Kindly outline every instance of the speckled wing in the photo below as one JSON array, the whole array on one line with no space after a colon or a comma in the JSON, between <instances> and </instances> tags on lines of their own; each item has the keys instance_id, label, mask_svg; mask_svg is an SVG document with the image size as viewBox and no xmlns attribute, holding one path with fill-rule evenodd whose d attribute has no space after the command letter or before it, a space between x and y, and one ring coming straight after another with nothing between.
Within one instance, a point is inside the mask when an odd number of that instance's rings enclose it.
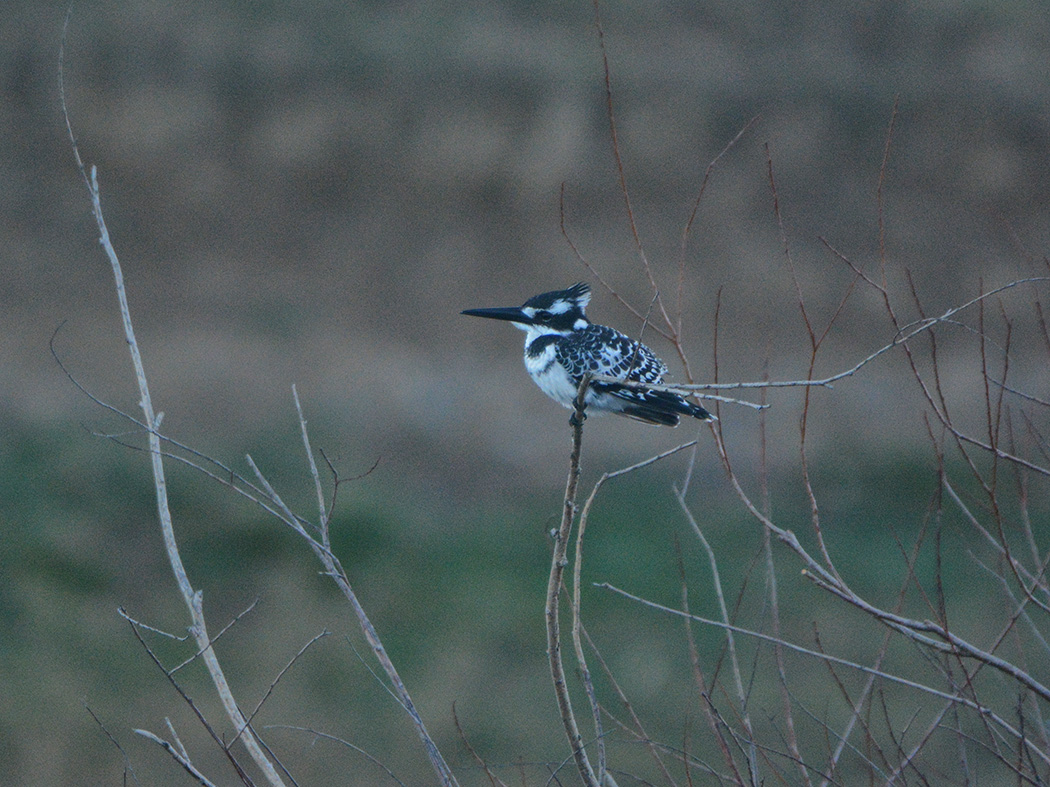
<instances>
[{"instance_id":1,"label":"speckled wing","mask_svg":"<svg viewBox=\"0 0 1050 787\"><path fill-rule=\"evenodd\" d=\"M558 343L555 359L565 367L577 382L586 372L641 382L659 383L667 370L666 365L649 349L619 332L605 326L589 325L584 329L576 331ZM609 384L596 383L594 387L599 390L611 388Z\"/></svg>"},{"instance_id":2,"label":"speckled wing","mask_svg":"<svg viewBox=\"0 0 1050 787\"><path fill-rule=\"evenodd\" d=\"M556 359L569 373L575 383L587 372L638 382L654 384L661 383L667 371L666 365L649 348L606 326L589 325L561 339L556 345ZM673 393L626 387L614 382L594 381L590 387L595 393L608 395L621 403L618 407L605 407L628 417L652 424L676 426L682 414L709 421L712 417L706 410Z\"/></svg>"}]
</instances>

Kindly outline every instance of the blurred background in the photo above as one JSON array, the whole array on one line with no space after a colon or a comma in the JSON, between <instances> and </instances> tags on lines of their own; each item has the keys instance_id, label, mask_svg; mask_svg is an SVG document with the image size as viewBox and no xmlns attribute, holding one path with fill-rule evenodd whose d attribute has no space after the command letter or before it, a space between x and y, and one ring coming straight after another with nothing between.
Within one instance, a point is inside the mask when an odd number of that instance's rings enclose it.
<instances>
[{"instance_id":1,"label":"blurred background","mask_svg":"<svg viewBox=\"0 0 1050 787\"><path fill-rule=\"evenodd\" d=\"M582 265L560 228L607 283L644 314L652 297L629 225L612 149L594 10L590 2L165 2L98 0L73 7L65 46L65 97L83 160L98 167L106 220L121 261L155 403L167 434L242 471L249 452L297 509L309 514L313 498L290 391L297 383L314 441L345 477L374 472L340 488L336 527L342 557L425 717L467 783L483 778L459 744L450 707L484 756L534 775L567 754L545 668L542 611L550 528L557 519L567 460L567 412L546 399L523 373L520 332L458 315L462 308L517 305L533 294L588 279L596 289L589 315L636 336L641 325ZM624 2L601 3L621 153L641 243L670 306L683 263L682 334L696 380L713 380L716 304L720 380L802 379L810 352L784 245L819 331L847 292L854 274L820 239L877 276L880 244L877 188L895 100L899 102L883 187L887 272L905 320L914 319L905 270L930 315L990 288L1040 271L1050 239L1050 8L1039 2ZM185 783L177 767L129 730L172 721L206 766L221 768L195 724L115 610L180 635L187 623L163 555L145 456L97 435L138 441L132 426L80 394L49 352L96 397L134 415L137 397L108 269L61 114L58 75L64 4L7 0L0 15L0 431L0 556L0 770L20 784L120 784L125 761L84 707L123 745L143 783ZM213 632L258 597L260 605L228 634L227 666L249 707L308 638L329 628L267 702L264 724L311 725L373 751L410 784L431 780L410 728L353 651L365 653L354 623L301 544L254 508L184 467L171 467L174 511L191 578L203 589ZM874 592L899 580L858 555L874 549L871 520L901 512L900 529L918 521L936 484L917 386L896 354L813 398L809 444L830 511L840 512L842 558ZM610 489L594 531L593 576L677 603L676 539L688 531L671 491L689 460L682 455ZM584 481L700 435L691 495L718 550L750 559L760 535L732 498L706 428L655 429L612 418L588 420ZM595 593L593 625L662 734L681 743L689 660L676 625ZM777 510L803 528L809 508L797 485L799 392L771 393L765 449ZM845 369L894 338L877 292L858 284L817 361L817 377ZM307 783L379 784L382 774L359 757L305 734L272 729L268 735ZM939 357L962 418L983 405L975 342L963 333ZM761 460L757 413L722 405L719 417L744 477L756 479ZM758 118L713 170L687 241L682 237L708 165L753 118ZM1047 367L1020 359L1011 372L1046 395ZM792 570L784 594L826 603ZM187 669L185 681L218 723L206 684ZM672 347L650 331L645 339L683 377ZM185 645L155 641L170 665L186 657ZM784 234L773 209L768 162L774 171ZM730 585L747 569L729 562Z\"/></svg>"}]
</instances>

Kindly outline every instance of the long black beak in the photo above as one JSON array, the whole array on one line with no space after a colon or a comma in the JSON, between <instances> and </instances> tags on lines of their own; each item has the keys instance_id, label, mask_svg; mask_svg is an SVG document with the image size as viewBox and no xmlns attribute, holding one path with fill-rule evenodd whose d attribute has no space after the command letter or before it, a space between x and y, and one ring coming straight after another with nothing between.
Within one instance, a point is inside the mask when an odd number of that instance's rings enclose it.
<instances>
[{"instance_id":1,"label":"long black beak","mask_svg":"<svg viewBox=\"0 0 1050 787\"><path fill-rule=\"evenodd\" d=\"M532 325L534 320L524 313L521 308L515 307L502 307L498 308L472 309L465 310L460 314L471 316L475 316L499 320L514 322L526 325Z\"/></svg>"}]
</instances>

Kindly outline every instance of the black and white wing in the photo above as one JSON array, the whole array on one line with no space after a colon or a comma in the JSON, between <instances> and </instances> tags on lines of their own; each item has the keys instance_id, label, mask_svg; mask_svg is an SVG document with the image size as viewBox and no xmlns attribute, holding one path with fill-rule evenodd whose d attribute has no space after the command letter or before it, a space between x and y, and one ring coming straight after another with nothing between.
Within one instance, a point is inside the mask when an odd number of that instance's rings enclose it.
<instances>
[{"instance_id":1,"label":"black and white wing","mask_svg":"<svg viewBox=\"0 0 1050 787\"><path fill-rule=\"evenodd\" d=\"M556 360L566 368L577 383L586 372L630 381L656 384L660 383L667 371L666 365L649 348L606 326L590 325L562 339L557 346ZM702 419L710 419L711 415L704 409L672 393L627 387L614 382L596 381L590 385L596 396L595 405L652 424L676 426L682 414Z\"/></svg>"},{"instance_id":2,"label":"black and white wing","mask_svg":"<svg viewBox=\"0 0 1050 787\"><path fill-rule=\"evenodd\" d=\"M602 375L638 382L659 384L668 368L650 349L609 327L591 324L580 330L575 331L558 344L557 359L572 375L577 382L587 373Z\"/></svg>"}]
</instances>

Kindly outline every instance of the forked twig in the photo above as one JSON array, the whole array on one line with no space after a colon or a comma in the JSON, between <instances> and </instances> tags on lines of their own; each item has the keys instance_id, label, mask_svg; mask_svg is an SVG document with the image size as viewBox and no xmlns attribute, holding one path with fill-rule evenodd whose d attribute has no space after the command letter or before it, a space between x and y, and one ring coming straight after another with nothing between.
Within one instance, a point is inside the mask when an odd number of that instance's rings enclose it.
<instances>
[{"instance_id":1,"label":"forked twig","mask_svg":"<svg viewBox=\"0 0 1050 787\"><path fill-rule=\"evenodd\" d=\"M293 513L249 456L248 461L256 474L260 484L278 517L303 537L324 568L324 573L331 578L353 609L363 633L373 653L390 680L394 695L411 720L432 767L444 786L455 787L458 782L430 734L407 689L368 615L355 593L345 569L332 551L328 542L327 519L323 520L320 527L321 541L314 537L301 524L302 520ZM300 427L307 455L313 455L302 411L299 407ZM324 505L316 463L311 460L310 465L319 499Z\"/></svg>"},{"instance_id":2,"label":"forked twig","mask_svg":"<svg viewBox=\"0 0 1050 787\"><path fill-rule=\"evenodd\" d=\"M247 787L251 787L253 783L244 770L234 755L232 750L215 730L195 701L189 696L176 679L173 671L166 668L157 655L141 635L137 621L130 617L121 609L117 610L129 624L134 635L156 667L162 671L168 681L194 714L202 726L214 742L220 749L231 764L241 780ZM183 750L183 756L188 759Z\"/></svg>"}]
</instances>

